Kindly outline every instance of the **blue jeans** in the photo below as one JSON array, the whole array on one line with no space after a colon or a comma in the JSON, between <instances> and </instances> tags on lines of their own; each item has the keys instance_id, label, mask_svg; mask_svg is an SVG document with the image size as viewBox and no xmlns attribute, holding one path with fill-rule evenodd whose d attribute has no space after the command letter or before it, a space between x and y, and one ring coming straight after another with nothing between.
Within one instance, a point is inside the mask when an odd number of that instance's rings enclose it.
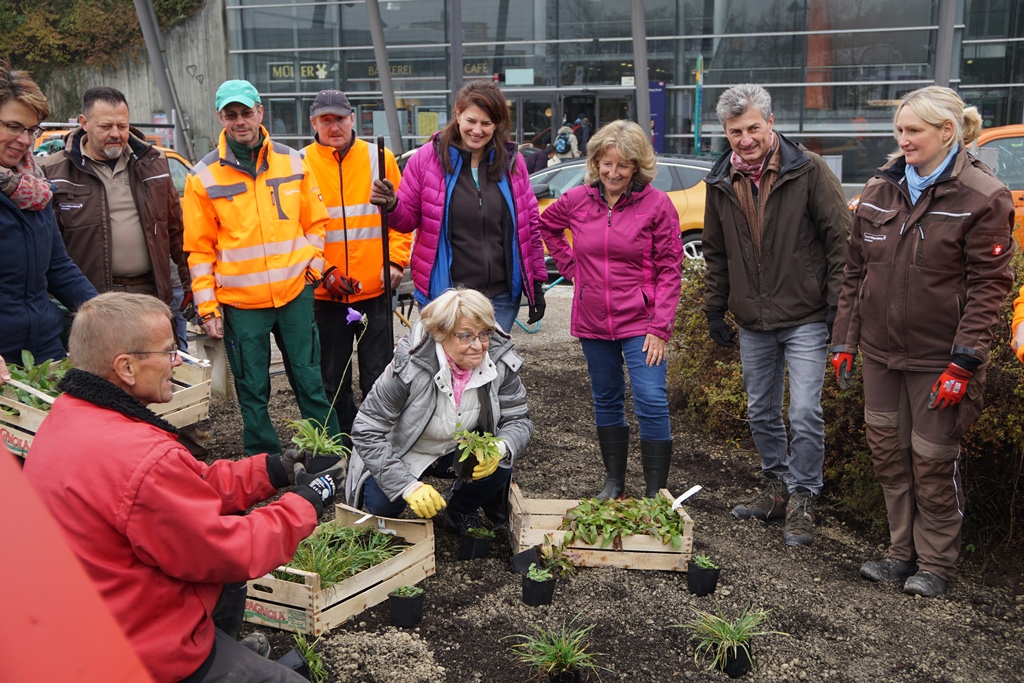
<instances>
[{"instance_id":1,"label":"blue jeans","mask_svg":"<svg viewBox=\"0 0 1024 683\"><path fill-rule=\"evenodd\" d=\"M491 300L496 321L503 331L510 334L518 313L521 304L522 294L514 300L510 293L506 292L495 296Z\"/></svg>"},{"instance_id":2,"label":"blue jeans","mask_svg":"<svg viewBox=\"0 0 1024 683\"><path fill-rule=\"evenodd\" d=\"M448 506L453 512L472 514L497 495L503 492L511 479L512 469L499 466L491 476L475 481L460 480L455 482L453 494L448 502ZM405 509L407 505L403 497L391 502L371 475L364 485L362 499L364 508L372 514L385 517L399 517ZM458 452L452 452L440 458L422 473L421 478L426 476L445 479L455 479L451 468Z\"/></svg>"},{"instance_id":3,"label":"blue jeans","mask_svg":"<svg viewBox=\"0 0 1024 683\"><path fill-rule=\"evenodd\" d=\"M766 477L784 480L790 493L799 485L817 496L821 491L824 454L824 425L821 404L821 394L826 363L827 326L821 322L768 331L738 329L744 388L748 396L748 414L751 433L762 462L762 469ZM789 445L782 414L786 367L789 371L789 417L792 441Z\"/></svg>"},{"instance_id":4,"label":"blue jeans","mask_svg":"<svg viewBox=\"0 0 1024 683\"><path fill-rule=\"evenodd\" d=\"M188 350L187 339L187 333L186 322L180 308L184 299L184 291L183 286L179 285L172 288L173 296L170 306L174 317L174 325L178 346L182 350Z\"/></svg>"},{"instance_id":5,"label":"blue jeans","mask_svg":"<svg viewBox=\"0 0 1024 683\"><path fill-rule=\"evenodd\" d=\"M664 441L671 439L671 434L666 385L666 362L651 367L646 364L646 353L642 350L646 335L619 340L580 339L587 363L591 384L596 427L625 426L625 378L623 370L624 360L628 369L634 409L638 420L641 440Z\"/></svg>"}]
</instances>

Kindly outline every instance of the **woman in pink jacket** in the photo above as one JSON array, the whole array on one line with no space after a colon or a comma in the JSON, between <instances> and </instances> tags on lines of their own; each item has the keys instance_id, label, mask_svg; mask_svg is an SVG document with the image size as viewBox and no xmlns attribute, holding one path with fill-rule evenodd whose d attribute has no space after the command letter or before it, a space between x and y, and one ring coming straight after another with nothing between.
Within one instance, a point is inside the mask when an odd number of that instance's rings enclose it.
<instances>
[{"instance_id":1,"label":"woman in pink jacket","mask_svg":"<svg viewBox=\"0 0 1024 683\"><path fill-rule=\"evenodd\" d=\"M375 180L371 201L388 206L390 228L403 232L418 231L410 263L416 301L423 306L451 287L460 285L482 292L491 300L498 325L508 333L516 318L524 292L529 303L529 324L541 320L545 309L543 286L547 277L539 231L537 202L531 187L525 162L510 139L511 120L505 96L494 82L471 81L458 92L451 122L413 155L406 165L397 197L390 181Z\"/></svg>"},{"instance_id":2,"label":"woman in pink jacket","mask_svg":"<svg viewBox=\"0 0 1024 683\"><path fill-rule=\"evenodd\" d=\"M625 384L623 360L628 368L635 412L638 419L646 495L651 498L666 484L672 449L666 387L666 341L671 337L680 290L682 250L678 214L668 196L650 185L655 176L655 154L648 137L637 123L620 119L602 128L589 141L585 184L567 191L541 215L541 232L560 273L575 286L570 332L581 340L590 376L598 436L607 478L598 498L616 498L624 494L629 431L625 416ZM566 229L572 230L573 244L566 239Z\"/></svg>"}]
</instances>

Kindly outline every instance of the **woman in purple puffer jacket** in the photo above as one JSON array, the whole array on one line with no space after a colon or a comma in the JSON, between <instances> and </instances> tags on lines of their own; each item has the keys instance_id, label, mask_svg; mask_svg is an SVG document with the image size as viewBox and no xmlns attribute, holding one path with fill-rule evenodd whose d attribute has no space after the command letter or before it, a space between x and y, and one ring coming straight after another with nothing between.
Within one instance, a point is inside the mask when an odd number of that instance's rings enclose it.
<instances>
[{"instance_id":1,"label":"woman in purple puffer jacket","mask_svg":"<svg viewBox=\"0 0 1024 683\"><path fill-rule=\"evenodd\" d=\"M545 307L543 288L547 275L539 229L537 202L529 182L525 161L510 141L511 119L504 95L495 83L478 81L466 84L458 93L451 122L408 160L397 197L390 181L375 180L371 202L388 206L388 226L402 232L418 231L410 263L416 298L421 307L448 289L459 285L480 291L491 300L498 325L507 333L512 329L525 291L529 307L529 324L541 320Z\"/></svg>"},{"instance_id":2,"label":"woman in purple puffer jacket","mask_svg":"<svg viewBox=\"0 0 1024 683\"><path fill-rule=\"evenodd\" d=\"M581 340L590 375L597 432L606 471L605 485L598 498L617 498L623 495L630 432L625 417L625 383L623 361L628 369L635 413L639 421L641 452L647 497L654 497L667 481L672 449L666 386L666 343L671 337L680 292L682 249L678 214L667 194L650 186L655 176L655 154L648 137L637 123L620 119L603 127L589 140L585 184L567 191L541 215L541 232L560 273L575 286L570 332ZM570 246L564 230L571 230L573 242Z\"/></svg>"}]
</instances>

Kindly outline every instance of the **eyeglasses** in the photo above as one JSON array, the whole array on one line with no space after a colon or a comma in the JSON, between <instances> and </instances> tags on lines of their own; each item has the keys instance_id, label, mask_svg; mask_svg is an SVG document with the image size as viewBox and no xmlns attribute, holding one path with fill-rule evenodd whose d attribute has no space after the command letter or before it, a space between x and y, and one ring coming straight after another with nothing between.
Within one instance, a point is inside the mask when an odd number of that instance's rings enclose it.
<instances>
[{"instance_id":1,"label":"eyeglasses","mask_svg":"<svg viewBox=\"0 0 1024 683\"><path fill-rule=\"evenodd\" d=\"M493 331L484 331L477 334L463 333L454 333L454 337L458 339L464 346L469 346L479 340L483 344L488 343Z\"/></svg>"},{"instance_id":2,"label":"eyeglasses","mask_svg":"<svg viewBox=\"0 0 1024 683\"><path fill-rule=\"evenodd\" d=\"M220 112L220 116L223 120L230 121L234 121L240 118L247 120L255 119L259 111L255 109L250 109L241 112L233 111L224 111Z\"/></svg>"},{"instance_id":3,"label":"eyeglasses","mask_svg":"<svg viewBox=\"0 0 1024 683\"><path fill-rule=\"evenodd\" d=\"M10 134L16 137L20 136L24 132L28 132L31 139L37 139L43 134L44 130L41 126L26 127L18 122L11 122L0 120L0 124L2 124Z\"/></svg>"},{"instance_id":4,"label":"eyeglasses","mask_svg":"<svg viewBox=\"0 0 1024 683\"><path fill-rule=\"evenodd\" d=\"M167 355L172 363L175 359L180 351L175 343L170 350L154 351L139 351L125 352L130 355L138 355L161 354Z\"/></svg>"}]
</instances>

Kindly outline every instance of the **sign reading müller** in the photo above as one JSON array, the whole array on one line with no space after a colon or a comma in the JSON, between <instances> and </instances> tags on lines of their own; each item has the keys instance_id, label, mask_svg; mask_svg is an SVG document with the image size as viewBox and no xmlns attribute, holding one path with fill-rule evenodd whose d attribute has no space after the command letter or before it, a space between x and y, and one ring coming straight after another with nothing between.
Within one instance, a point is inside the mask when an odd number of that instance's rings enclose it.
<instances>
[{"instance_id":1,"label":"sign reading m\u00fcller","mask_svg":"<svg viewBox=\"0 0 1024 683\"><path fill-rule=\"evenodd\" d=\"M297 68L300 80L328 80L331 75L328 64L323 62L302 62L297 65L293 62L272 63L272 62L267 64L270 82L295 81Z\"/></svg>"}]
</instances>

